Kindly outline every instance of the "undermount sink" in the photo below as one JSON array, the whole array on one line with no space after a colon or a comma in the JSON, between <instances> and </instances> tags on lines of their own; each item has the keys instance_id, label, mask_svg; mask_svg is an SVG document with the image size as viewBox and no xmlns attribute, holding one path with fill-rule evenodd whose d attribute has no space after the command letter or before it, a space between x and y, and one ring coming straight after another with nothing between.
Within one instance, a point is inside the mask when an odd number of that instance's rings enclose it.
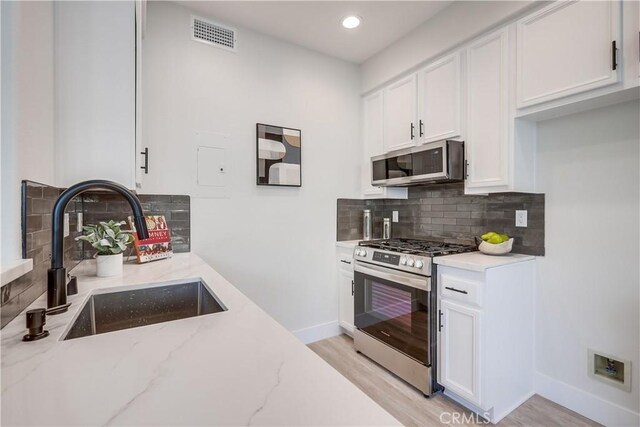
<instances>
[{"instance_id":1,"label":"undermount sink","mask_svg":"<svg viewBox=\"0 0 640 427\"><path fill-rule=\"evenodd\" d=\"M99 290L90 295L69 328L63 340L67 340L121 330L221 312L228 310L202 280L198 279L187 280L158 283L137 286L119 290Z\"/></svg>"}]
</instances>

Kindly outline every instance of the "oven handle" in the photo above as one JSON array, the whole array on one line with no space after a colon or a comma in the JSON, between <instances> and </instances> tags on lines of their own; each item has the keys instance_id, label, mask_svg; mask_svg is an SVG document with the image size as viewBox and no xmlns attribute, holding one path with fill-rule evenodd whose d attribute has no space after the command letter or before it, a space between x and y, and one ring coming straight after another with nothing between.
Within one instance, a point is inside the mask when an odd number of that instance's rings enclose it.
<instances>
[{"instance_id":1,"label":"oven handle","mask_svg":"<svg viewBox=\"0 0 640 427\"><path fill-rule=\"evenodd\" d=\"M428 277L422 277L407 273L391 270L387 268L380 267L373 265L363 265L357 261L354 266L355 271L372 276L391 281L428 292L431 290L431 279Z\"/></svg>"}]
</instances>

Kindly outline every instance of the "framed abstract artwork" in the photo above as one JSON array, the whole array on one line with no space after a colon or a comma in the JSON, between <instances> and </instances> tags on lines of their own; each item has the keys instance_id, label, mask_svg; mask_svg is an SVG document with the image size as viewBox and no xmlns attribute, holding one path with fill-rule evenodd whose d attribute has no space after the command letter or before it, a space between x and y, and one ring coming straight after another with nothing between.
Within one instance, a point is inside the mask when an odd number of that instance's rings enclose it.
<instances>
[{"instance_id":1,"label":"framed abstract artwork","mask_svg":"<svg viewBox=\"0 0 640 427\"><path fill-rule=\"evenodd\" d=\"M257 123L256 127L257 169L257 185L301 187L301 130Z\"/></svg>"}]
</instances>

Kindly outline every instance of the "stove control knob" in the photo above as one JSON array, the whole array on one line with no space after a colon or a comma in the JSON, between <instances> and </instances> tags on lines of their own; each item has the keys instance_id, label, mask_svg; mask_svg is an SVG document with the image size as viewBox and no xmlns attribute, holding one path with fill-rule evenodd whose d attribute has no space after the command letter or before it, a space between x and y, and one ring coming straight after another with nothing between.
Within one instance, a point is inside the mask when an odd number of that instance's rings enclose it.
<instances>
[{"instance_id":1,"label":"stove control knob","mask_svg":"<svg viewBox=\"0 0 640 427\"><path fill-rule=\"evenodd\" d=\"M407 258L405 257L401 257L400 262L401 265L406 265L407 263Z\"/></svg>"},{"instance_id":2,"label":"stove control knob","mask_svg":"<svg viewBox=\"0 0 640 427\"><path fill-rule=\"evenodd\" d=\"M407 262L407 264L409 267L413 267L414 265L414 260L413 258L409 258Z\"/></svg>"},{"instance_id":3,"label":"stove control knob","mask_svg":"<svg viewBox=\"0 0 640 427\"><path fill-rule=\"evenodd\" d=\"M421 260L416 260L415 263L415 267L419 269L422 269L424 265L423 261Z\"/></svg>"},{"instance_id":4,"label":"stove control knob","mask_svg":"<svg viewBox=\"0 0 640 427\"><path fill-rule=\"evenodd\" d=\"M363 250L360 251L360 256L365 257L367 255L367 251L363 249Z\"/></svg>"}]
</instances>

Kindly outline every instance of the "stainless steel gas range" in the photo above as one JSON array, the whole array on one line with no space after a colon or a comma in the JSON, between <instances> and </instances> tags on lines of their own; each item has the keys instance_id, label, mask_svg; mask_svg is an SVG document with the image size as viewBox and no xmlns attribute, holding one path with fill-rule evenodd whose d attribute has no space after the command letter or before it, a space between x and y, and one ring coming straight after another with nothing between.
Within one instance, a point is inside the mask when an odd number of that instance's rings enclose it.
<instances>
[{"instance_id":1,"label":"stainless steel gas range","mask_svg":"<svg viewBox=\"0 0 640 427\"><path fill-rule=\"evenodd\" d=\"M435 389L436 384L432 374L436 367L436 326L438 321L436 313L437 301L433 257L476 250L475 246L409 239L390 239L382 240L362 241L354 250L354 296L355 320L354 341L356 350L364 354L423 392L428 397Z\"/></svg>"}]
</instances>

